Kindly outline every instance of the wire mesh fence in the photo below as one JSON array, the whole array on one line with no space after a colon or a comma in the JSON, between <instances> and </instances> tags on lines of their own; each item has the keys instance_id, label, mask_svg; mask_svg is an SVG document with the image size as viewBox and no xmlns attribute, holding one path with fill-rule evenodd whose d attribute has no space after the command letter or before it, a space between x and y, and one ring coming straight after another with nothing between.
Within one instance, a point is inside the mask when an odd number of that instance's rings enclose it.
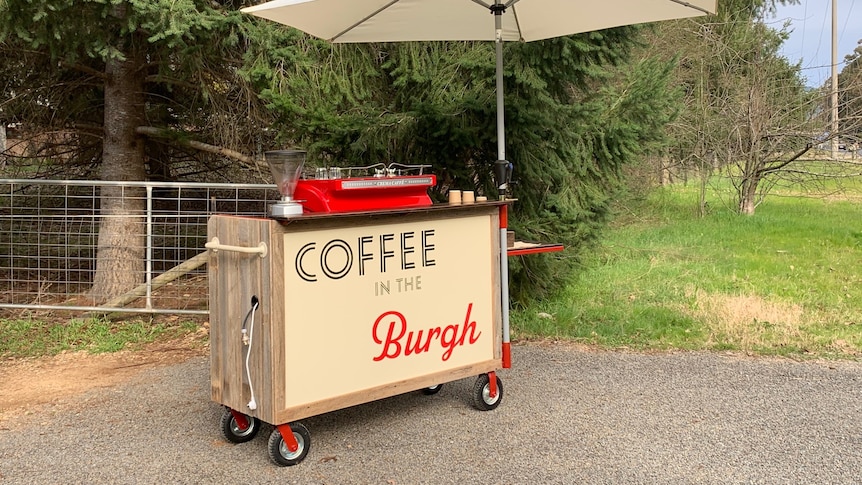
<instances>
[{"instance_id":1,"label":"wire mesh fence","mask_svg":"<svg viewBox=\"0 0 862 485\"><path fill-rule=\"evenodd\" d=\"M208 293L205 250L207 219L214 213L254 216L266 216L269 205L280 198L275 186L249 184L158 183L26 180L0 179L0 310L29 309L109 312L179 313L206 314ZM116 295L99 294L95 282L99 268L114 267L107 258L139 255L130 267L131 278L136 283ZM109 218L120 218L136 233L124 241L134 241L126 252L99 251L108 243L99 241L99 232ZM120 199L125 210L116 211L118 201L109 199Z\"/></svg>"}]
</instances>

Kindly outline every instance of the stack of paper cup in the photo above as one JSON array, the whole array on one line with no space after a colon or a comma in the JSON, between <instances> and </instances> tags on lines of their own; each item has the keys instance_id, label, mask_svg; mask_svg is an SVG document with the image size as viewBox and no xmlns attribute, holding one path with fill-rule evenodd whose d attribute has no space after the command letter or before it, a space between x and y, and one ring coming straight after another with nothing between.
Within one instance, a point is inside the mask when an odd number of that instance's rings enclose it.
<instances>
[{"instance_id":1,"label":"stack of paper cup","mask_svg":"<svg viewBox=\"0 0 862 485\"><path fill-rule=\"evenodd\" d=\"M466 191L462 191L462 203L465 204L473 204L475 201L475 195L474 191L468 191L464 190Z\"/></svg>"},{"instance_id":2,"label":"stack of paper cup","mask_svg":"<svg viewBox=\"0 0 862 485\"><path fill-rule=\"evenodd\" d=\"M449 193L449 203L452 204L461 204L462 202L462 194L460 190L450 190Z\"/></svg>"}]
</instances>

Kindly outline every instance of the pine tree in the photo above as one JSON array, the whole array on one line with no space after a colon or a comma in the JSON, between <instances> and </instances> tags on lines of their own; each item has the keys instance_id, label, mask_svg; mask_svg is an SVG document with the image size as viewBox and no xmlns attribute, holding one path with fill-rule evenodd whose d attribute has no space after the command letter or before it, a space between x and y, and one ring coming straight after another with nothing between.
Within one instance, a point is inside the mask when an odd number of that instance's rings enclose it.
<instances>
[{"instance_id":1,"label":"pine tree","mask_svg":"<svg viewBox=\"0 0 862 485\"><path fill-rule=\"evenodd\" d=\"M514 293L522 297L555 287L600 234L610 215L610 204L620 181L621 167L639 157L650 144L658 140L676 109L667 85L671 64L644 60L620 70L639 38L640 28L626 27L526 44L511 43L504 45L507 156L515 165L515 210L510 222L520 237L530 240L562 242L571 248L565 262L545 257L527 257L515 271ZM260 69L259 88L279 113L280 125L290 137L301 140L319 162L357 166L385 162L431 164L440 179L435 196L439 201L450 188L477 190L493 197L492 161L496 159L496 117L493 44L480 42L434 42L357 45L332 45L310 38L304 42L304 51L317 61L304 65L293 63L288 71ZM281 65L281 55L261 51L258 58L268 57L268 65Z\"/></svg>"}]
</instances>

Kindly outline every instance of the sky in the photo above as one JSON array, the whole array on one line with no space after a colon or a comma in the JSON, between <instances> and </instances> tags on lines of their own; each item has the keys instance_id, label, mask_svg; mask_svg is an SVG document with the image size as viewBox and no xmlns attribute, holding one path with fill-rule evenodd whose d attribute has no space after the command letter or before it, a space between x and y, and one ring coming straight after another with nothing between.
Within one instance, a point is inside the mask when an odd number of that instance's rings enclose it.
<instances>
[{"instance_id":1,"label":"sky","mask_svg":"<svg viewBox=\"0 0 862 485\"><path fill-rule=\"evenodd\" d=\"M788 30L792 31L782 50L783 55L793 62L802 61L802 71L807 80L807 85L811 87L820 86L831 77L832 27L831 11L832 0L800 0L799 5L779 6L775 17L773 27L780 30L784 20L788 20L792 23ZM838 72L844 67L844 57L853 52L862 36L862 0L837 0L838 64Z\"/></svg>"}]
</instances>

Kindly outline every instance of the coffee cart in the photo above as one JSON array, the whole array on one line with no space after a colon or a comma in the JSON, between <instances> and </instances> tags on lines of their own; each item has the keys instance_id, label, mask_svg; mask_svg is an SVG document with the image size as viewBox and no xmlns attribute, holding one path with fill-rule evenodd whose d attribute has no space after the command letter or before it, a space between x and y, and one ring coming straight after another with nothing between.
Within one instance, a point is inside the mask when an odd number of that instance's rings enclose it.
<instances>
[{"instance_id":1,"label":"coffee cart","mask_svg":"<svg viewBox=\"0 0 862 485\"><path fill-rule=\"evenodd\" d=\"M398 167L382 167L370 175L354 176L339 169L319 169L309 178L300 178L304 153L283 151L266 153L283 198L271 208L271 218L257 218L213 215L208 224L211 367L211 398L226 408L220 424L226 440L237 443L253 440L263 422L275 425L268 442L268 454L276 464L289 466L301 462L310 448L310 435L300 419L412 391L436 392L443 383L478 375L472 390L472 401L479 410L495 410L504 395L502 383L494 371L511 366L508 329L507 251L507 200L433 205L426 191L437 182L432 174L407 174ZM518 248L513 254L560 250L559 246Z\"/></svg>"}]
</instances>

